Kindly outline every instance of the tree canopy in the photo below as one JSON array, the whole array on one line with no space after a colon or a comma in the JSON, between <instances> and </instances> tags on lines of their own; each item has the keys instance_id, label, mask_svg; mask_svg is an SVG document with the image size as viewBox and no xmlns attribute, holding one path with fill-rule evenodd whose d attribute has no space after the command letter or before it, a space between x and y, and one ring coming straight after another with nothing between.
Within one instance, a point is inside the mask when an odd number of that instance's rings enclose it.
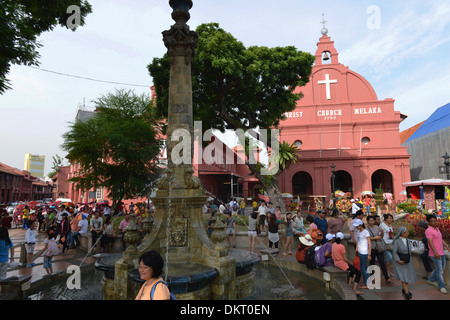
<instances>
[{"instance_id":1,"label":"tree canopy","mask_svg":"<svg viewBox=\"0 0 450 320\"><path fill-rule=\"evenodd\" d=\"M296 102L303 96L293 92L297 87L305 85L309 80L314 59L311 54L299 51L293 46L269 48L262 46L252 46L247 48L229 33L224 30L217 23L201 24L196 31L199 36L199 41L192 67L194 120L202 120L204 130L212 128L223 132L227 129L237 129L276 128L284 117L284 113L295 110ZM154 58L148 69L153 78L157 97L157 109L160 116L167 117L169 75L170 67L169 57L166 53L162 58Z\"/></svg>"},{"instance_id":2,"label":"tree canopy","mask_svg":"<svg viewBox=\"0 0 450 320\"><path fill-rule=\"evenodd\" d=\"M201 24L196 30L199 37L198 47L192 65L193 104L194 120L202 122L202 130L215 129L224 132L228 129L234 130L241 129L246 133L250 129L267 129L268 136L265 144L269 150L271 146L270 129L276 129L285 118L285 113L295 110L297 101L303 97L302 93L295 93L296 89L308 83L315 58L310 54L298 50L293 46L269 48L264 46L251 46L247 48L231 34L222 29L217 23ZM276 179L283 169L298 161L298 147L284 143L279 143L280 155L279 171L270 177L261 176L261 164L247 164L250 170L266 188L277 204L284 208ZM166 53L163 57L154 58L148 69L153 79L157 96L156 103L158 114L162 117L167 117L170 73L170 59ZM248 144L245 144L246 155L249 155Z\"/></svg>"},{"instance_id":3,"label":"tree canopy","mask_svg":"<svg viewBox=\"0 0 450 320\"><path fill-rule=\"evenodd\" d=\"M0 43L2 44L0 50L0 95L10 88L7 77L12 64L23 65L39 65L39 60L40 56L37 50L43 45L36 39L44 32L51 31L58 25L69 28L68 20L72 20L73 12L67 13L69 7L74 5L79 7L79 21L80 26L85 25L85 17L92 12L92 8L88 1L78 0L2 0L0 8Z\"/></svg>"},{"instance_id":4,"label":"tree canopy","mask_svg":"<svg viewBox=\"0 0 450 320\"><path fill-rule=\"evenodd\" d=\"M77 175L69 180L76 183L77 188L88 190L92 188L106 187L110 192L110 196L115 204L123 199L130 199L147 194L152 183L159 174L158 159L161 150L160 139L161 132L159 122L149 95L136 95L134 91L116 90L115 92L104 95L94 101L96 108L95 114L86 121L77 120L70 124L69 131L63 135L64 143L61 148L68 153L67 157L72 164L77 164L81 167Z\"/></svg>"}]
</instances>

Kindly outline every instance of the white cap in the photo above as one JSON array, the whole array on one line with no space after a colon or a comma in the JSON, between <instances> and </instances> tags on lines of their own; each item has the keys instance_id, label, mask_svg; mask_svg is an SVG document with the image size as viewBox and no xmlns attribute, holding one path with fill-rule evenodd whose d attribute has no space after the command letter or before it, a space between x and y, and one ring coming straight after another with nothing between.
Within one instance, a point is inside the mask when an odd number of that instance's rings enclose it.
<instances>
[{"instance_id":1,"label":"white cap","mask_svg":"<svg viewBox=\"0 0 450 320\"><path fill-rule=\"evenodd\" d=\"M339 232L336 234L336 238L343 239L344 238L344 234L341 232Z\"/></svg>"},{"instance_id":2,"label":"white cap","mask_svg":"<svg viewBox=\"0 0 450 320\"><path fill-rule=\"evenodd\" d=\"M350 200L352 203L356 201L353 199Z\"/></svg>"},{"instance_id":3,"label":"white cap","mask_svg":"<svg viewBox=\"0 0 450 320\"><path fill-rule=\"evenodd\" d=\"M335 236L336 235L328 233L326 236L326 240L328 241L332 240Z\"/></svg>"},{"instance_id":4,"label":"white cap","mask_svg":"<svg viewBox=\"0 0 450 320\"><path fill-rule=\"evenodd\" d=\"M363 225L363 221L360 219L355 219L352 224L354 227L359 227L357 226Z\"/></svg>"}]
</instances>

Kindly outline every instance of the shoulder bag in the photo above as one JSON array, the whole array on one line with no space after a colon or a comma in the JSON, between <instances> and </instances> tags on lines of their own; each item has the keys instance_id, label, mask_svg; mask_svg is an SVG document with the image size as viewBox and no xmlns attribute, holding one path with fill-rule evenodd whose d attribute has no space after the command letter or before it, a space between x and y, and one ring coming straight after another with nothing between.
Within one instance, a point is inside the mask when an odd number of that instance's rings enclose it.
<instances>
[{"instance_id":1,"label":"shoulder bag","mask_svg":"<svg viewBox=\"0 0 450 320\"><path fill-rule=\"evenodd\" d=\"M404 254L404 253L397 252L398 255L400 260L405 262L405 264L410 262L410 256L411 258L409 247L409 241L407 238L406 244L408 252L409 253Z\"/></svg>"},{"instance_id":2,"label":"shoulder bag","mask_svg":"<svg viewBox=\"0 0 450 320\"><path fill-rule=\"evenodd\" d=\"M386 247L383 241L379 240L375 240L376 242L375 248L373 248L379 252L377 253L384 253L386 251ZM375 236L372 231L370 227L366 228L368 229L372 236L372 237L376 237Z\"/></svg>"}]
</instances>

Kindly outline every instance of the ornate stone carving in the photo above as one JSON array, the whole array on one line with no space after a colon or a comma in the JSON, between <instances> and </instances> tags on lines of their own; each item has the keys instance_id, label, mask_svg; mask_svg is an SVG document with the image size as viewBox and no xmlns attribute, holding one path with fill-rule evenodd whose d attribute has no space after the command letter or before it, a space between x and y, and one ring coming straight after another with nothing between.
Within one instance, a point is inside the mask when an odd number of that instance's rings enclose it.
<instances>
[{"instance_id":1,"label":"ornate stone carving","mask_svg":"<svg viewBox=\"0 0 450 320\"><path fill-rule=\"evenodd\" d=\"M187 242L188 234L187 236L188 228L188 220L179 212L177 212L172 215L170 223L169 240L169 245L173 247L182 247L187 246Z\"/></svg>"},{"instance_id":2,"label":"ornate stone carving","mask_svg":"<svg viewBox=\"0 0 450 320\"><path fill-rule=\"evenodd\" d=\"M193 175L194 173L194 169L190 168L189 168L185 170L184 180L186 185L187 190L188 189L199 189L201 184L199 178Z\"/></svg>"},{"instance_id":3,"label":"ornate stone carving","mask_svg":"<svg viewBox=\"0 0 450 320\"><path fill-rule=\"evenodd\" d=\"M187 25L175 24L169 30L162 32L165 46L168 48L168 54L171 58L174 63L173 58L176 56L184 56L186 65L190 64L195 54L195 51L198 45L198 34L190 29Z\"/></svg>"},{"instance_id":4,"label":"ornate stone carving","mask_svg":"<svg viewBox=\"0 0 450 320\"><path fill-rule=\"evenodd\" d=\"M161 177L157 180L156 184L158 189L163 190L169 190L171 182L172 182L173 178L173 172L171 169L167 169L165 173L163 173Z\"/></svg>"},{"instance_id":5,"label":"ornate stone carving","mask_svg":"<svg viewBox=\"0 0 450 320\"><path fill-rule=\"evenodd\" d=\"M224 242L226 238L226 234L225 230L226 226L222 221L222 216L220 213L216 213L214 217L214 221L211 226L213 230L211 234L211 239L213 243L214 243L216 248L221 249L225 248L225 246Z\"/></svg>"},{"instance_id":6,"label":"ornate stone carving","mask_svg":"<svg viewBox=\"0 0 450 320\"><path fill-rule=\"evenodd\" d=\"M128 246L123 255L124 262L125 261L130 262L134 259L137 259L139 255L136 245L141 239L138 230L138 226L135 221L135 214L131 214L130 217L131 220L129 224L126 228L126 232L124 237L124 241L126 242Z\"/></svg>"},{"instance_id":7,"label":"ornate stone carving","mask_svg":"<svg viewBox=\"0 0 450 320\"><path fill-rule=\"evenodd\" d=\"M143 224L144 224L142 229L145 234L149 234L152 230L153 228L154 220L150 212L146 215L148 216L143 220Z\"/></svg>"},{"instance_id":8,"label":"ornate stone carving","mask_svg":"<svg viewBox=\"0 0 450 320\"><path fill-rule=\"evenodd\" d=\"M179 23L185 24L190 18L189 10L191 9L193 5L193 1L191 0L170 0L169 3L170 6L173 10L172 15L172 19Z\"/></svg>"}]
</instances>

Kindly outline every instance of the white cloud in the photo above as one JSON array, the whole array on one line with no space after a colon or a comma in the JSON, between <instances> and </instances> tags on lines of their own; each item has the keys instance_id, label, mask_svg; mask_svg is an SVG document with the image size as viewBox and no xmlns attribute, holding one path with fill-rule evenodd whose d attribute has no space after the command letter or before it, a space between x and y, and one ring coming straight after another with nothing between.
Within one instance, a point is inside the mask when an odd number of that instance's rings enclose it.
<instances>
[{"instance_id":1,"label":"white cloud","mask_svg":"<svg viewBox=\"0 0 450 320\"><path fill-rule=\"evenodd\" d=\"M418 57L424 57L429 52L438 47L449 43L450 39L447 28L450 23L450 4L446 3L435 3L425 12L421 12L419 7L408 8L402 13L397 14L391 21L384 21L382 29L367 32L364 39L356 43L342 52L341 56L344 61L354 69L362 69L366 75L370 74L376 81L391 74L395 69L401 66L410 59Z\"/></svg>"}]
</instances>

